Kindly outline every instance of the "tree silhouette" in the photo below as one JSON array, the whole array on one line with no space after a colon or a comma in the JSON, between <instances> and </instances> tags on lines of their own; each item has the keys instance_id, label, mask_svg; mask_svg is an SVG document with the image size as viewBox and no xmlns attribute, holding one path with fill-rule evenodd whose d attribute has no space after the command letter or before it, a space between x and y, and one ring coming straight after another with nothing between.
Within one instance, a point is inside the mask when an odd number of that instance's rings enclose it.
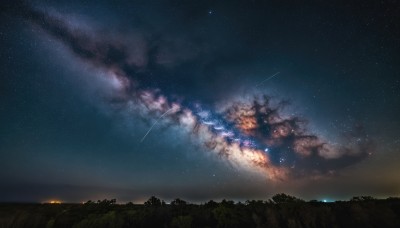
<instances>
[{"instance_id":1,"label":"tree silhouette","mask_svg":"<svg viewBox=\"0 0 400 228\"><path fill-rule=\"evenodd\" d=\"M288 195L283 193L279 193L281 194L277 194L272 197L272 200L276 203L287 203L304 202L304 200L297 198L293 196Z\"/></svg>"},{"instance_id":2,"label":"tree silhouette","mask_svg":"<svg viewBox=\"0 0 400 228\"><path fill-rule=\"evenodd\" d=\"M171 205L176 206L182 206L187 205L187 202L178 198L174 200L171 202Z\"/></svg>"},{"instance_id":3,"label":"tree silhouette","mask_svg":"<svg viewBox=\"0 0 400 228\"><path fill-rule=\"evenodd\" d=\"M144 205L130 203L126 204L116 204L116 199L109 200L89 201L84 204L61 204L57 205L47 204L18 204L0 203L0 227L81 227L94 227L98 228L105 227L217 227L319 227L400 227L400 198L376 199L370 197L360 196L354 197L349 201L338 201L327 204L317 201L305 202L295 197L284 194L278 194L272 197L273 201L249 200L244 203L237 203L227 200L219 202L210 201L202 205L191 204L179 198L172 201L170 205L163 206L163 201L153 196L148 199Z\"/></svg>"},{"instance_id":4,"label":"tree silhouette","mask_svg":"<svg viewBox=\"0 0 400 228\"><path fill-rule=\"evenodd\" d=\"M213 208L219 205L218 204L218 203L212 200L209 201L203 205L206 207Z\"/></svg>"},{"instance_id":5,"label":"tree silhouette","mask_svg":"<svg viewBox=\"0 0 400 228\"><path fill-rule=\"evenodd\" d=\"M193 220L192 216L188 215L189 216L180 216L174 217L171 223L172 228L173 227L182 228L188 228L192 227L192 220Z\"/></svg>"},{"instance_id":6,"label":"tree silhouette","mask_svg":"<svg viewBox=\"0 0 400 228\"><path fill-rule=\"evenodd\" d=\"M354 196L356 197L352 197L350 201L371 201L376 200L374 197L370 196Z\"/></svg>"},{"instance_id":7,"label":"tree silhouette","mask_svg":"<svg viewBox=\"0 0 400 228\"><path fill-rule=\"evenodd\" d=\"M143 204L146 206L152 206L157 207L162 205L162 204L161 200L155 197L156 196L152 196Z\"/></svg>"}]
</instances>

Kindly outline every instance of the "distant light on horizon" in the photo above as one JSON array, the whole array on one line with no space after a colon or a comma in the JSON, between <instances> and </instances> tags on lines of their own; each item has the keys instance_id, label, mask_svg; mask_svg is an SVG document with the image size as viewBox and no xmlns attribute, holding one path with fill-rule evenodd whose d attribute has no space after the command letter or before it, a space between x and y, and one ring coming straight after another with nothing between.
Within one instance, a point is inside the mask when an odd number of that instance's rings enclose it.
<instances>
[{"instance_id":1,"label":"distant light on horizon","mask_svg":"<svg viewBox=\"0 0 400 228\"><path fill-rule=\"evenodd\" d=\"M335 201L335 200L327 198L324 199L323 198L321 202L326 203L336 202Z\"/></svg>"},{"instance_id":2,"label":"distant light on horizon","mask_svg":"<svg viewBox=\"0 0 400 228\"><path fill-rule=\"evenodd\" d=\"M59 204L63 203L59 200L52 200L48 202L51 204Z\"/></svg>"}]
</instances>

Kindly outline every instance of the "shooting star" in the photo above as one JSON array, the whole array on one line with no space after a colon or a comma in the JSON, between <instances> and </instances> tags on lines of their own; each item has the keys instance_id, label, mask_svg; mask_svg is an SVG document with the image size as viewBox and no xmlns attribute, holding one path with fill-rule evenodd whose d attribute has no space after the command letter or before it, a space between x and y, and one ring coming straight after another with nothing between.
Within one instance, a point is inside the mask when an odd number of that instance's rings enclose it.
<instances>
[{"instance_id":1,"label":"shooting star","mask_svg":"<svg viewBox=\"0 0 400 228\"><path fill-rule=\"evenodd\" d=\"M161 118L165 116L168 112L172 110L174 108L171 108L168 110L159 117L154 123L143 137L140 142L142 143L145 139L146 137L150 132L153 128L158 122Z\"/></svg>"},{"instance_id":2,"label":"shooting star","mask_svg":"<svg viewBox=\"0 0 400 228\"><path fill-rule=\"evenodd\" d=\"M281 72L278 72L273 75L265 79L255 86L257 87L261 85L265 82L271 79L280 73Z\"/></svg>"}]
</instances>

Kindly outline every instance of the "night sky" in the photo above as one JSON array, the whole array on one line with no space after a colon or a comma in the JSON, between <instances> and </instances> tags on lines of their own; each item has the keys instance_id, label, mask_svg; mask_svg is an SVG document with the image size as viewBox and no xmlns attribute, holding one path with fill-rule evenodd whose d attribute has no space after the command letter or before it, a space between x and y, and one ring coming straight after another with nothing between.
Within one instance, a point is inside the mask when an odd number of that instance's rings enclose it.
<instances>
[{"instance_id":1,"label":"night sky","mask_svg":"<svg viewBox=\"0 0 400 228\"><path fill-rule=\"evenodd\" d=\"M0 23L0 201L29 201L42 202L55 199L71 203L115 197L119 202L142 202L153 195L168 201L177 197L193 202L226 199L241 201L248 199L267 199L277 193L284 192L305 199L343 200L356 195L370 195L376 197L400 196L400 4L395 1L310 1L306 3L278 1L69 1L2 1Z\"/></svg>"}]
</instances>

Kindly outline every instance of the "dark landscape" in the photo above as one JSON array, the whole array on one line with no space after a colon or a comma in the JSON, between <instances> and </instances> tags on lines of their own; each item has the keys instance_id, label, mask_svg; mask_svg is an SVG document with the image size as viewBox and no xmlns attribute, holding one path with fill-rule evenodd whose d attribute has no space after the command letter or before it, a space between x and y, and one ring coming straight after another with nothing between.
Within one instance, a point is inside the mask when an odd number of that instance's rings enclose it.
<instances>
[{"instance_id":1,"label":"dark landscape","mask_svg":"<svg viewBox=\"0 0 400 228\"><path fill-rule=\"evenodd\" d=\"M307 202L292 196L284 194L277 194L267 201L257 200L236 203L229 200L223 200L219 202L210 201L203 204L192 204L180 199L175 199L169 204L155 197L151 197L143 204L117 204L115 199L94 202L90 201L82 204L52 203L35 204L31 203L6 203L0 204L0 227L120 227L233 227L286 227L295 228L318 227L400 227L400 198L375 199L370 196L353 197L350 201L324 202L313 200Z\"/></svg>"},{"instance_id":2,"label":"dark landscape","mask_svg":"<svg viewBox=\"0 0 400 228\"><path fill-rule=\"evenodd\" d=\"M318 0L296 1L268 0L0 0L0 227L97 227L288 227L293 228L320 227L400 227L400 0Z\"/></svg>"}]
</instances>

